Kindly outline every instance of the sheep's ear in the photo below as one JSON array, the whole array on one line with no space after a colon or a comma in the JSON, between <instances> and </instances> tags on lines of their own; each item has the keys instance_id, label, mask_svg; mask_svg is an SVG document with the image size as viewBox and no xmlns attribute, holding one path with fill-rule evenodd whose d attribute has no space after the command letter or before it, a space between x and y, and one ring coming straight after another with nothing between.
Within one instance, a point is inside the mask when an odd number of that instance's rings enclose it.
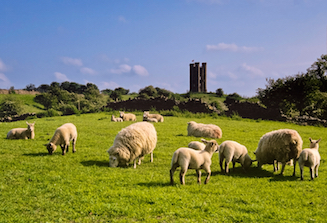
<instances>
[{"instance_id":1,"label":"sheep's ear","mask_svg":"<svg viewBox=\"0 0 327 223\"><path fill-rule=\"evenodd\" d=\"M309 141L312 142L312 138L310 137L309 136Z\"/></svg>"},{"instance_id":2,"label":"sheep's ear","mask_svg":"<svg viewBox=\"0 0 327 223\"><path fill-rule=\"evenodd\" d=\"M208 143L208 141L202 138L201 141L206 144Z\"/></svg>"},{"instance_id":3,"label":"sheep's ear","mask_svg":"<svg viewBox=\"0 0 327 223\"><path fill-rule=\"evenodd\" d=\"M316 143L318 143L322 140L320 139L322 138L318 139Z\"/></svg>"}]
</instances>

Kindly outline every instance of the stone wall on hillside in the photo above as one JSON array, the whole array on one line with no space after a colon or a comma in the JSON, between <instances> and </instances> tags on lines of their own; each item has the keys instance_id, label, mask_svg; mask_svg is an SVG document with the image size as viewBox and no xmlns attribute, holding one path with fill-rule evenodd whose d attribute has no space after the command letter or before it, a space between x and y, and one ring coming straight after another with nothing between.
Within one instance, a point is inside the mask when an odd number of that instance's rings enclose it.
<instances>
[{"instance_id":1,"label":"stone wall on hillside","mask_svg":"<svg viewBox=\"0 0 327 223\"><path fill-rule=\"evenodd\" d=\"M129 111L138 110L145 111L147 110L156 109L157 111L162 110L171 110L177 107L181 110L185 110L189 111L193 113L210 113L214 112L220 115L220 111L217 108L206 103L199 99L191 99L185 102L183 102L165 97L159 97L155 98L145 99L138 98L130 99L125 101L113 102L108 103L106 107L115 110L131 110Z\"/></svg>"}]
</instances>

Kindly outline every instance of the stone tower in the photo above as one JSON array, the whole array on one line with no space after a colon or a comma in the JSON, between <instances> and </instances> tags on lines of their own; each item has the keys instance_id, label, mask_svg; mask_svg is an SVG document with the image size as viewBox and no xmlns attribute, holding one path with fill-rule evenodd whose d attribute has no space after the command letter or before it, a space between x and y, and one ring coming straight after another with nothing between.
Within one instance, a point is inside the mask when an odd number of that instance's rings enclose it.
<instances>
[{"instance_id":1,"label":"stone tower","mask_svg":"<svg viewBox=\"0 0 327 223\"><path fill-rule=\"evenodd\" d=\"M207 70L206 63L202 63L202 65L201 67L199 62L197 62L193 64L190 64L190 92L200 92L207 93L206 80L206 72Z\"/></svg>"}]
</instances>

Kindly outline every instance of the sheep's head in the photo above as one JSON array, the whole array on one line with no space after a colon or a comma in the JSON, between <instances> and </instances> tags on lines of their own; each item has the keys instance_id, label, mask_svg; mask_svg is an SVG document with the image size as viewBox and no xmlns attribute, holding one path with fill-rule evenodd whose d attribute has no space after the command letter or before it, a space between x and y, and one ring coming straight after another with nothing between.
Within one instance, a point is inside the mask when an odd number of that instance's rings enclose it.
<instances>
[{"instance_id":1,"label":"sheep's head","mask_svg":"<svg viewBox=\"0 0 327 223\"><path fill-rule=\"evenodd\" d=\"M208 140L202 139L201 140L202 142L206 144L206 146L204 150L205 150L211 153L217 152L219 151L219 147L218 143L214 140L206 141Z\"/></svg>"},{"instance_id":2,"label":"sheep's head","mask_svg":"<svg viewBox=\"0 0 327 223\"><path fill-rule=\"evenodd\" d=\"M119 164L118 158L115 156L110 156L109 159L109 167L117 167Z\"/></svg>"},{"instance_id":3,"label":"sheep's head","mask_svg":"<svg viewBox=\"0 0 327 223\"><path fill-rule=\"evenodd\" d=\"M35 131L34 130L35 121L34 123L30 123L26 122L27 126L28 125L27 129L31 132Z\"/></svg>"},{"instance_id":4,"label":"sheep's head","mask_svg":"<svg viewBox=\"0 0 327 223\"><path fill-rule=\"evenodd\" d=\"M312 140L311 136L309 139L310 141L310 148L313 148L318 149L319 148L319 144L318 143L322 140L320 139L316 140Z\"/></svg>"},{"instance_id":5,"label":"sheep's head","mask_svg":"<svg viewBox=\"0 0 327 223\"><path fill-rule=\"evenodd\" d=\"M49 144L45 144L45 145L47 149L49 154L52 155L55 150L56 150L57 146L53 143L47 143Z\"/></svg>"},{"instance_id":6,"label":"sheep's head","mask_svg":"<svg viewBox=\"0 0 327 223\"><path fill-rule=\"evenodd\" d=\"M120 118L123 118L124 114L124 112L119 111L120 115Z\"/></svg>"},{"instance_id":7,"label":"sheep's head","mask_svg":"<svg viewBox=\"0 0 327 223\"><path fill-rule=\"evenodd\" d=\"M243 165L243 168L246 170L248 170L252 164L252 162L256 161L254 159L253 161L247 153L245 156L245 157Z\"/></svg>"},{"instance_id":8,"label":"sheep's head","mask_svg":"<svg viewBox=\"0 0 327 223\"><path fill-rule=\"evenodd\" d=\"M123 147L119 147L111 146L107 152L109 153L109 166L112 167L122 166L123 167L128 165L129 163L130 158L130 154L129 150Z\"/></svg>"}]
</instances>

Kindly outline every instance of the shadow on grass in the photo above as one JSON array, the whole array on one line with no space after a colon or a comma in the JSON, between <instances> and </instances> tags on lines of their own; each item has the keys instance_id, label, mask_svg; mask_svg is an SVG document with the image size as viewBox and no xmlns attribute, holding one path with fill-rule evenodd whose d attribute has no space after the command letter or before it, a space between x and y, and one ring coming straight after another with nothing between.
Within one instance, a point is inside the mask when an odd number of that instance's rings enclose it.
<instances>
[{"instance_id":1,"label":"shadow on grass","mask_svg":"<svg viewBox=\"0 0 327 223\"><path fill-rule=\"evenodd\" d=\"M36 157L43 156L51 156L51 155L50 155L46 152L42 152L38 153L27 153L22 155L27 156ZM54 154L52 156L61 155L61 153L59 154L56 153Z\"/></svg>"},{"instance_id":2,"label":"shadow on grass","mask_svg":"<svg viewBox=\"0 0 327 223\"><path fill-rule=\"evenodd\" d=\"M141 186L152 187L161 187L172 186L169 181L165 182L152 182L138 183L137 185Z\"/></svg>"},{"instance_id":3,"label":"shadow on grass","mask_svg":"<svg viewBox=\"0 0 327 223\"><path fill-rule=\"evenodd\" d=\"M83 161L80 163L84 166L92 166L105 167L109 167L109 162L107 161L91 160L87 161Z\"/></svg>"}]
</instances>

